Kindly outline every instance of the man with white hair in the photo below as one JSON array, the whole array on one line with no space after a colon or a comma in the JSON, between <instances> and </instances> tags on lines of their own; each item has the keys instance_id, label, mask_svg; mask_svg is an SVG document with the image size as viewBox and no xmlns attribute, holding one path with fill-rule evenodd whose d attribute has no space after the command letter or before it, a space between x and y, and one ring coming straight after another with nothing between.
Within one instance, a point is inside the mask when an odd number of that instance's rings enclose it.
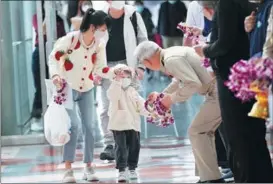
<instances>
[{"instance_id":1,"label":"man with white hair","mask_svg":"<svg viewBox=\"0 0 273 184\"><path fill-rule=\"evenodd\" d=\"M213 182L224 182L218 167L214 138L215 140L214 133L221 122L221 118L216 85L215 80L201 64L201 58L195 52L193 48L182 46L171 47L167 49L163 49L153 42L145 41L138 45L135 51L135 55L139 62L139 63L152 70L161 71L169 75L173 76L174 80L172 82L163 92L166 96L162 99L162 103L165 107L170 108L172 104L179 102L183 102L189 99L193 94L198 93L206 97L206 98L198 113L190 126L188 132L191 143L196 164L200 178L200 182L204 183ZM153 93L148 96L151 97L158 93Z\"/></svg>"}]
</instances>

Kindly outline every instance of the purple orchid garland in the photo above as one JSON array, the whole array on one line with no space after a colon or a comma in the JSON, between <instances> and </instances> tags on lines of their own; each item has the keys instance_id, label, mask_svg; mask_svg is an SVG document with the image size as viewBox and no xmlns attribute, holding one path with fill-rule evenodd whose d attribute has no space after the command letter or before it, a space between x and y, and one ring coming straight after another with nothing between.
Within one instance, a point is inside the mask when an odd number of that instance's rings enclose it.
<instances>
[{"instance_id":1,"label":"purple orchid garland","mask_svg":"<svg viewBox=\"0 0 273 184\"><path fill-rule=\"evenodd\" d=\"M61 89L57 91L57 93L54 97L54 102L59 105L61 105L66 101L66 97L67 93L66 94L67 87L66 89L67 85L67 84L65 80L62 80L62 87Z\"/></svg>"},{"instance_id":2,"label":"purple orchid garland","mask_svg":"<svg viewBox=\"0 0 273 184\"><path fill-rule=\"evenodd\" d=\"M234 92L236 97L240 99L244 102L248 101L254 98L256 94L252 91L250 89L250 85L254 82L258 82L258 85L259 89L265 91L266 89L267 91L270 84L273 80L273 60L268 58L262 59L264 58L251 58L249 61L241 60L234 64L231 69L231 73L228 80L225 84L232 92Z\"/></svg>"},{"instance_id":3,"label":"purple orchid garland","mask_svg":"<svg viewBox=\"0 0 273 184\"><path fill-rule=\"evenodd\" d=\"M179 29L184 33L184 37L189 39L193 40L196 45L199 44L199 36L195 36L192 31L185 26L182 25L184 24L179 23L177 26L178 30Z\"/></svg>"},{"instance_id":4,"label":"purple orchid garland","mask_svg":"<svg viewBox=\"0 0 273 184\"><path fill-rule=\"evenodd\" d=\"M161 100L164 96L164 94L160 93L162 94L158 95L155 101L147 100L144 105L146 110L151 113L151 115L147 117L147 122L164 128L170 126L168 125L172 125L174 123L174 119L172 115L171 110L166 108L161 102Z\"/></svg>"}]
</instances>

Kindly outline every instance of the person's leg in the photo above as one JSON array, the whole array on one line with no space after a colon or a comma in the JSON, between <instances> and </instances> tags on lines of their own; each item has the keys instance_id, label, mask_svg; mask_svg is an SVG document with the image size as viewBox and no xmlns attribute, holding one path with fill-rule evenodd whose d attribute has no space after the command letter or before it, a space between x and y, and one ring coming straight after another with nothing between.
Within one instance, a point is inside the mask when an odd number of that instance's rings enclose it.
<instances>
[{"instance_id":1,"label":"person's leg","mask_svg":"<svg viewBox=\"0 0 273 184\"><path fill-rule=\"evenodd\" d=\"M162 36L162 44L164 49L169 48L171 46L170 37L166 36Z\"/></svg>"},{"instance_id":2,"label":"person's leg","mask_svg":"<svg viewBox=\"0 0 273 184\"><path fill-rule=\"evenodd\" d=\"M221 168L226 168L228 167L228 163L226 150L220 134L220 130L219 130L221 125L220 125L215 133L215 141L217 154L218 164Z\"/></svg>"},{"instance_id":3,"label":"person's leg","mask_svg":"<svg viewBox=\"0 0 273 184\"><path fill-rule=\"evenodd\" d=\"M250 117L248 115L253 105L253 102L249 102L243 103L238 99L234 95L224 84L224 81L219 77L217 77L217 82L219 90L220 102L224 128L227 135L228 141L230 148L231 152L231 156L229 161L234 175L235 182L246 183L273 182L273 171L270 157L265 138L265 124L264 120Z\"/></svg>"},{"instance_id":4,"label":"person's leg","mask_svg":"<svg viewBox=\"0 0 273 184\"><path fill-rule=\"evenodd\" d=\"M94 168L92 164L94 157L94 145L95 147L94 137L92 131L92 112L94 107L92 95L92 90L89 91L81 94L81 95L78 102L79 105L80 115L82 123L82 130L84 138L84 154L83 161L86 165L83 178L85 180L92 181L96 181L99 179L98 178L95 174Z\"/></svg>"},{"instance_id":5,"label":"person's leg","mask_svg":"<svg viewBox=\"0 0 273 184\"><path fill-rule=\"evenodd\" d=\"M105 150L100 154L100 159L103 160L114 160L114 141L113 134L112 132L108 130L109 117L108 115L109 101L107 95L107 91L110 85L110 80L106 79L102 79L101 92L102 110L100 117L101 119L101 125L104 136L104 143L106 146Z\"/></svg>"},{"instance_id":6,"label":"person's leg","mask_svg":"<svg viewBox=\"0 0 273 184\"><path fill-rule=\"evenodd\" d=\"M182 46L183 44L183 37L172 37L172 46Z\"/></svg>"},{"instance_id":7,"label":"person's leg","mask_svg":"<svg viewBox=\"0 0 273 184\"><path fill-rule=\"evenodd\" d=\"M201 107L199 112L190 126L188 131L193 151L194 156L200 178L200 181L204 182L205 181L222 182L221 178L221 174L218 167L216 150L215 145L215 137L214 135L217 128L221 122L221 117L216 88L210 95L206 97L206 99L204 103Z\"/></svg>"},{"instance_id":8,"label":"person's leg","mask_svg":"<svg viewBox=\"0 0 273 184\"><path fill-rule=\"evenodd\" d=\"M137 179L137 174L135 171L138 165L140 149L140 133L134 130L130 130L129 132L128 130L126 137L127 135L127 145L129 150L128 157L128 162L129 174L129 178L132 179Z\"/></svg>"},{"instance_id":9,"label":"person's leg","mask_svg":"<svg viewBox=\"0 0 273 184\"><path fill-rule=\"evenodd\" d=\"M66 171L64 175L63 181L64 183L68 183L75 182L74 173L73 175L72 166L73 161L74 163L75 157L76 148L78 133L78 127L80 123L80 118L79 120L78 112L76 106L77 106L75 102L72 110L68 109L67 110L69 116L71 120L70 137L70 139L68 143L64 145L63 154L63 160L65 163L65 167ZM73 92L73 98L77 96L78 94L78 92L74 91Z\"/></svg>"},{"instance_id":10,"label":"person's leg","mask_svg":"<svg viewBox=\"0 0 273 184\"><path fill-rule=\"evenodd\" d=\"M41 90L41 86L40 69L40 65L39 60L40 62L39 55L39 51L38 47L35 47L35 50L33 51L32 58L32 71L34 83L35 89L34 99L33 103L32 112L32 117L37 118L41 118L42 112L42 107Z\"/></svg>"},{"instance_id":11,"label":"person's leg","mask_svg":"<svg viewBox=\"0 0 273 184\"><path fill-rule=\"evenodd\" d=\"M116 163L116 169L120 170L119 171L118 181L121 182L126 181L127 179L126 172L128 153L127 143L126 136L126 131L113 131L115 143L115 153L116 159L115 157Z\"/></svg>"}]
</instances>

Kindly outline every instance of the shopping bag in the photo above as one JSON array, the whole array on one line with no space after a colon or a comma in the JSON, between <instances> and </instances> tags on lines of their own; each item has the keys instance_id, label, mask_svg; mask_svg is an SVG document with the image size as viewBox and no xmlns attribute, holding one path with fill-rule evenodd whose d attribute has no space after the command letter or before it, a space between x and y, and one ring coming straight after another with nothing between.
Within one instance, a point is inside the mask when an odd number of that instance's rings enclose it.
<instances>
[{"instance_id":1,"label":"shopping bag","mask_svg":"<svg viewBox=\"0 0 273 184\"><path fill-rule=\"evenodd\" d=\"M57 104L53 101L52 101L49 106L44 116L44 131L46 140L53 146L62 146L66 144L70 139L70 135L71 121L69 116L64 105L61 105Z\"/></svg>"},{"instance_id":2,"label":"shopping bag","mask_svg":"<svg viewBox=\"0 0 273 184\"><path fill-rule=\"evenodd\" d=\"M73 95L72 88L67 85L66 86L63 90L62 94L58 94L57 91L56 86L54 85L52 80L46 79L45 81L47 92L47 105L50 105L51 103L54 99L54 97L59 96L61 95L63 99L64 97L65 99L66 100L62 102L62 106L63 104L66 109L73 109Z\"/></svg>"}]
</instances>

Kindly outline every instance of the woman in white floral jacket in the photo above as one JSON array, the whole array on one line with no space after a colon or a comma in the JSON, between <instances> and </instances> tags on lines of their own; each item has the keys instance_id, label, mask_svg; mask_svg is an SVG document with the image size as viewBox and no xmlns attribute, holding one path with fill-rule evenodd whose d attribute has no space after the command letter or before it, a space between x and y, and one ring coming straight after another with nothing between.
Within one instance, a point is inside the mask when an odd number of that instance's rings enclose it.
<instances>
[{"instance_id":1,"label":"woman in white floral jacket","mask_svg":"<svg viewBox=\"0 0 273 184\"><path fill-rule=\"evenodd\" d=\"M79 31L70 33L57 41L50 55L48 64L51 78L52 78L54 84L60 89L63 85L63 80L65 80L69 87L73 88L73 95L74 105L73 110L67 110L71 120L71 131L70 140L64 147L63 160L65 164L66 171L63 180L64 183L71 182L75 182L73 171L71 166L75 159L75 155L78 132L78 127L80 123L79 117L81 118L84 137L84 153L83 162L87 165L85 166L83 179L90 181L99 180L97 178L92 164L94 151L94 139L92 133L92 128L91 124L92 120L92 90L94 86L94 74L98 75L105 78L112 78L115 76L115 72L109 68L106 64L105 44L101 38L104 36L110 23L108 15L101 11L96 11L90 8L85 14ZM77 114L76 105L79 105L80 116Z\"/></svg>"}]
</instances>

